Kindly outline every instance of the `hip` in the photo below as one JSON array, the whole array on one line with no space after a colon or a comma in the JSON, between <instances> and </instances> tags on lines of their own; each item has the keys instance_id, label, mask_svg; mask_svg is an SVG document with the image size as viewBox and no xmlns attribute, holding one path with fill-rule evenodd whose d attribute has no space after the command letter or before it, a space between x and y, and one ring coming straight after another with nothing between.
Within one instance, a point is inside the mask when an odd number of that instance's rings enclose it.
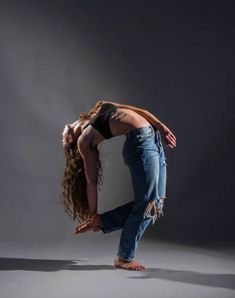
<instances>
[{"instance_id":1,"label":"hip","mask_svg":"<svg viewBox=\"0 0 235 298\"><path fill-rule=\"evenodd\" d=\"M152 125L149 125L144 127L138 128L131 131L126 134L126 138L123 145L122 155L126 164L140 161L144 162L148 162L154 159L166 159L164 150L161 137L159 130L155 130Z\"/></svg>"}]
</instances>

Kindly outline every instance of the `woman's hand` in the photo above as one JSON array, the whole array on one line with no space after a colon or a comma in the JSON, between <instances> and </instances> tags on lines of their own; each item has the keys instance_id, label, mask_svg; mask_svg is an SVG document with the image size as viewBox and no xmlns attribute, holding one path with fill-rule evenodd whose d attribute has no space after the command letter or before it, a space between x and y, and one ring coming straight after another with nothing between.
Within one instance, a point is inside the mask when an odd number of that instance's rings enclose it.
<instances>
[{"instance_id":1,"label":"woman's hand","mask_svg":"<svg viewBox=\"0 0 235 298\"><path fill-rule=\"evenodd\" d=\"M163 123L159 129L163 136L163 138L167 145L168 146L172 148L176 147L176 136L171 132L169 128L168 129Z\"/></svg>"},{"instance_id":2,"label":"woman's hand","mask_svg":"<svg viewBox=\"0 0 235 298\"><path fill-rule=\"evenodd\" d=\"M86 232L90 230L97 231L99 230L99 228L95 226L95 222L94 221L97 214L93 214L89 216L87 220L83 223L77 226L74 231L74 234L77 234Z\"/></svg>"},{"instance_id":3,"label":"woman's hand","mask_svg":"<svg viewBox=\"0 0 235 298\"><path fill-rule=\"evenodd\" d=\"M74 229L73 233L76 234L82 233L87 231L91 229L91 223L88 221L85 222L79 225Z\"/></svg>"}]
</instances>

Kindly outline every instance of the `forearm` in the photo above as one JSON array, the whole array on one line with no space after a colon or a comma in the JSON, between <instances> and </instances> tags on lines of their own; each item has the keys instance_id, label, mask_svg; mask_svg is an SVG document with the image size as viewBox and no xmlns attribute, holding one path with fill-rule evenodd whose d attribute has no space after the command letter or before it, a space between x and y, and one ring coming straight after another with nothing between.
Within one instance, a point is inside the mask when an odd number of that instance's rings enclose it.
<instances>
[{"instance_id":1,"label":"forearm","mask_svg":"<svg viewBox=\"0 0 235 298\"><path fill-rule=\"evenodd\" d=\"M87 182L86 191L87 189L87 197L89 209L89 215L91 215L95 213L97 213L97 202L98 196L97 191L97 187L96 183L92 182Z\"/></svg>"}]
</instances>

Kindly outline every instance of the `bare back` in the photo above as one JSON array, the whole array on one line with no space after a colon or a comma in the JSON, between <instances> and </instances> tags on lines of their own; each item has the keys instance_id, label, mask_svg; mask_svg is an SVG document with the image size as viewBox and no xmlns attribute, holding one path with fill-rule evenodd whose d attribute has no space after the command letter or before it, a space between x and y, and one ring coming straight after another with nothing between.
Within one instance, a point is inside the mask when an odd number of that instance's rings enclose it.
<instances>
[{"instance_id":1,"label":"bare back","mask_svg":"<svg viewBox=\"0 0 235 298\"><path fill-rule=\"evenodd\" d=\"M116 110L111 113L109 119L109 123L110 129L114 137L117 136L123 135L134 129L150 125L150 123L143 117L134 111L126 108L117 108ZM86 138L86 142L88 141L92 146L96 145L104 140L106 140L101 133L97 130L91 125L87 126L83 131L83 127L88 123L86 121L82 127L82 134L80 134Z\"/></svg>"}]
</instances>

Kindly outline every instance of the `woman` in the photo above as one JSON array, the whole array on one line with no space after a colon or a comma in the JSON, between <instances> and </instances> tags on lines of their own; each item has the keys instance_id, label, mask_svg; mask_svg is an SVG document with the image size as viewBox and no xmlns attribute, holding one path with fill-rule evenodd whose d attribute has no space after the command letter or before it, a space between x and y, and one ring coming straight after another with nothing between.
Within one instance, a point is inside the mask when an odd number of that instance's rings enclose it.
<instances>
[{"instance_id":1,"label":"woman","mask_svg":"<svg viewBox=\"0 0 235 298\"><path fill-rule=\"evenodd\" d=\"M140 239L150 222L154 223L158 216L163 215L163 207L166 194L166 159L161 140L161 134L168 147L176 148L176 136L150 112L133 106L104 100L100 100L90 111L79 115L79 119L73 123L66 125L62 134L62 141L66 158L66 167L64 172L63 183L64 210L71 216L83 223L76 227L74 234L82 233L90 230L95 231L102 230L105 234L122 228L121 236L117 251L117 256L114 261L114 267L132 270L146 270L144 266L133 260ZM104 140L125 134L126 138L123 147L122 154L125 164L129 167L134 191L134 200L114 209L101 214L97 214L97 189L102 183L102 167L99 157L98 144Z\"/></svg>"}]
</instances>

